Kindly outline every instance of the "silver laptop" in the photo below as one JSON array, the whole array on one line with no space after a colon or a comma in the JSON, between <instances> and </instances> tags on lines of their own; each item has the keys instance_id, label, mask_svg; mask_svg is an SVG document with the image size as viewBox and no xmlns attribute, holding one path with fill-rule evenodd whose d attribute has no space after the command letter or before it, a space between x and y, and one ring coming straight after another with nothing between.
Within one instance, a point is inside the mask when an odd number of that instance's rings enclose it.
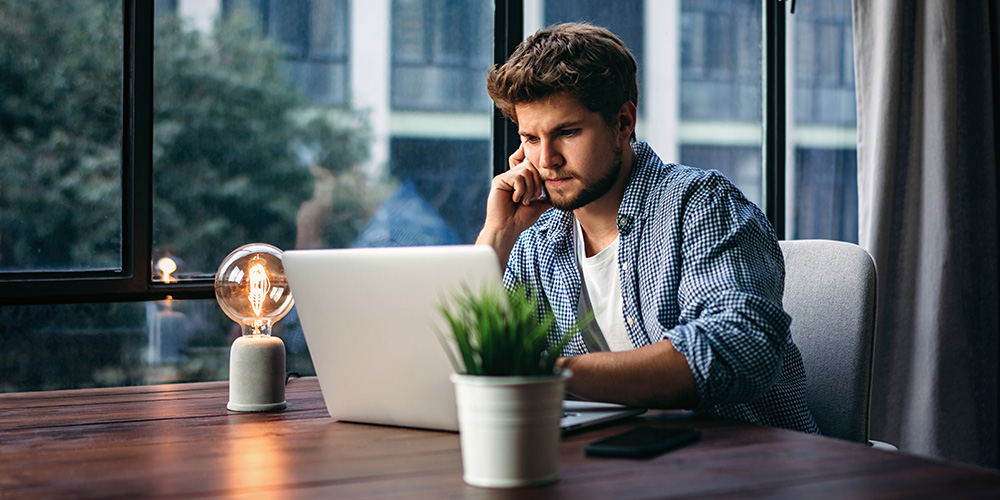
<instances>
[{"instance_id":1,"label":"silver laptop","mask_svg":"<svg viewBox=\"0 0 1000 500\"><path fill-rule=\"evenodd\" d=\"M329 414L336 420L452 431L458 430L454 387L448 376L454 372L439 336L448 332L439 307L464 286L477 290L485 286L502 287L498 258L489 246L460 245L350 249L292 250L284 252L283 263L311 357ZM641 413L644 410L597 402L568 401L564 402L563 432Z\"/></svg>"}]
</instances>

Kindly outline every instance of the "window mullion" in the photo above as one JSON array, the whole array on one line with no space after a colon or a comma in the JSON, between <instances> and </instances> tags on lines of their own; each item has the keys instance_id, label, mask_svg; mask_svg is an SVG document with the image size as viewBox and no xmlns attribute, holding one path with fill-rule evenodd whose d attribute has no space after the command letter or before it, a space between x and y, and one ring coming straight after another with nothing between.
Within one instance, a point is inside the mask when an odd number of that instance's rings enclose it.
<instances>
[{"instance_id":1,"label":"window mullion","mask_svg":"<svg viewBox=\"0 0 1000 500\"><path fill-rule=\"evenodd\" d=\"M151 281L151 253L152 231L152 153L153 31L153 3L133 0L126 0L126 8L131 8L131 16L125 17L132 27L126 26L126 58L128 71L125 77L125 113L123 157L123 196L124 200L123 221L123 257L125 272L129 278L128 289L133 292L145 290Z\"/></svg>"},{"instance_id":2,"label":"window mullion","mask_svg":"<svg viewBox=\"0 0 1000 500\"><path fill-rule=\"evenodd\" d=\"M786 92L785 67L785 3L781 0L763 0L764 17L763 92L764 135L763 148L764 169L763 200L765 213L773 225L779 239L785 239L785 199L784 195L785 183L786 108L785 101Z\"/></svg>"},{"instance_id":3,"label":"window mullion","mask_svg":"<svg viewBox=\"0 0 1000 500\"><path fill-rule=\"evenodd\" d=\"M494 64L502 64L516 48L523 38L523 0L496 0L495 4L494 25ZM507 170L507 158L518 146L520 141L517 132L516 126L504 117L497 108L493 105L493 140L494 176Z\"/></svg>"}]
</instances>

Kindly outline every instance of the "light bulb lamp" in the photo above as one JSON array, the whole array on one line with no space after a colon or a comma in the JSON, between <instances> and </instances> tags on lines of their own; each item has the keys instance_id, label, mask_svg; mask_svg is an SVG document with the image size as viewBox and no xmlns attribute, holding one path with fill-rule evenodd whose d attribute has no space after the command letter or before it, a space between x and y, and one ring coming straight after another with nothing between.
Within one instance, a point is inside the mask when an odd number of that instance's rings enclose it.
<instances>
[{"instance_id":1,"label":"light bulb lamp","mask_svg":"<svg viewBox=\"0 0 1000 500\"><path fill-rule=\"evenodd\" d=\"M281 339L271 336L272 325L286 315L294 303L282 263L282 251L274 246L262 243L253 243L237 248L222 261L215 278L215 292L218 303L227 316L241 325L242 335L233 342L230 354L230 396L227 408L232 411L251 412L275 411L286 408L285 393L285 348Z\"/></svg>"}]
</instances>

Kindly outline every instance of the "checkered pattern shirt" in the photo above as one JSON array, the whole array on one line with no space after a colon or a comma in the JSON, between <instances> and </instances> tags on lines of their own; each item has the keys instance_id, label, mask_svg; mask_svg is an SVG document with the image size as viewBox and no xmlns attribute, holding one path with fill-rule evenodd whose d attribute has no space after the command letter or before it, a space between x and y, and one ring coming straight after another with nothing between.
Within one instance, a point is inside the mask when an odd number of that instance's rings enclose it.
<instances>
[{"instance_id":1,"label":"checkered pattern shirt","mask_svg":"<svg viewBox=\"0 0 1000 500\"><path fill-rule=\"evenodd\" d=\"M789 333L790 318L781 307L785 266L773 229L762 212L719 172L663 163L646 143L633 143L636 161L616 221L620 235L619 264L625 324L634 348L668 339L687 359L701 401L696 411L817 434L818 430L805 402L805 376L802 358ZM503 281L510 290L519 281L534 295L541 297L539 314L549 307L557 319L549 340L555 341L576 322L582 277L575 259L572 213L551 209L517 239L506 268ZM565 356L589 352L579 332L565 348Z\"/></svg>"}]
</instances>

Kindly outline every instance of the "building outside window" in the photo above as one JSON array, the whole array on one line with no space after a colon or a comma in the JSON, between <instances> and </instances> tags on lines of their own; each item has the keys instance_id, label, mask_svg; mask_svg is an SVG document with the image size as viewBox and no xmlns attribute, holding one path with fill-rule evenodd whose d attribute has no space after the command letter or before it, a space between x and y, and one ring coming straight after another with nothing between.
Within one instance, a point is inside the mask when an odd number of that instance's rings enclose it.
<instances>
[{"instance_id":1,"label":"building outside window","mask_svg":"<svg viewBox=\"0 0 1000 500\"><path fill-rule=\"evenodd\" d=\"M239 10L255 18L264 35L279 42L285 51L283 62L285 75L313 102L334 105L345 105L348 101L350 60L349 55L351 29L348 0L224 0L222 12L227 13Z\"/></svg>"},{"instance_id":2,"label":"building outside window","mask_svg":"<svg viewBox=\"0 0 1000 500\"><path fill-rule=\"evenodd\" d=\"M492 61L492 2L479 0L393 0L391 17L392 41L391 55L392 65L392 107L397 109L444 111L467 111L489 112L491 103L485 91L484 73Z\"/></svg>"}]
</instances>

